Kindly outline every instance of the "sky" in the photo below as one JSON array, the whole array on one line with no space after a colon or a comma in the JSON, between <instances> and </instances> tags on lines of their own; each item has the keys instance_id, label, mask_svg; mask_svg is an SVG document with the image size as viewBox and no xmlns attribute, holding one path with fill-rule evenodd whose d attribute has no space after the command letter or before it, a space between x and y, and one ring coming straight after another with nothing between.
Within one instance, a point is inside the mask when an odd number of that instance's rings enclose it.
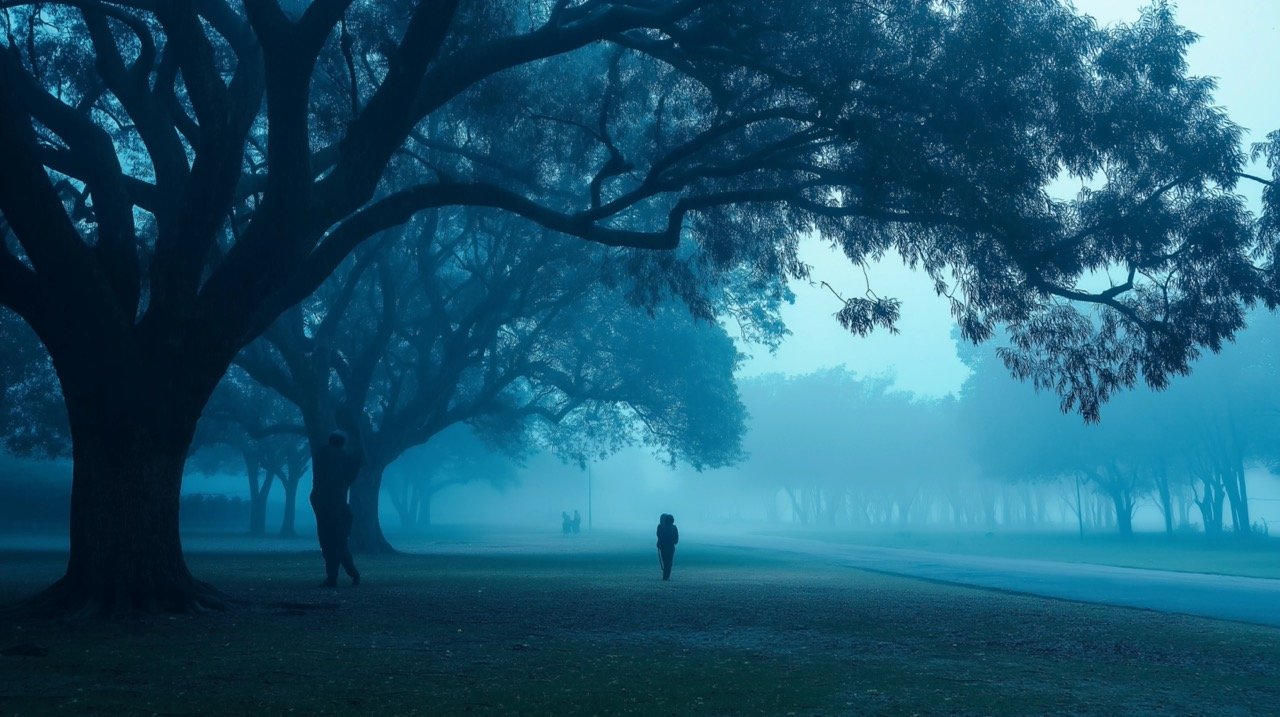
<instances>
[{"instance_id":1,"label":"sky","mask_svg":"<svg viewBox=\"0 0 1280 717\"><path fill-rule=\"evenodd\" d=\"M843 364L861 376L892 374L898 387L930 398L958 391L968 372L956 356L948 303L935 295L926 276L909 271L898 258L888 258L868 270L871 290L903 301L897 336L881 331L868 338L855 337L842 329L833 318L841 303L821 282L828 282L843 296L863 296L868 280L840 254L810 240L801 255L813 268L813 285L793 281L796 302L783 308L783 317L792 334L774 355L759 347L742 347L751 357L740 370L743 377L775 372L801 374ZM1251 131L1249 142L1262 140L1269 131L1280 128L1280 94L1274 86L1275 70L1280 65L1280 0L1183 0L1175 5L1180 24L1202 36L1187 56L1192 73L1219 78L1217 97L1234 121ZM1077 9L1104 24L1133 21L1145 3L1122 0L1075 0ZM1254 186L1240 187L1256 208L1259 193Z\"/></svg>"}]
</instances>

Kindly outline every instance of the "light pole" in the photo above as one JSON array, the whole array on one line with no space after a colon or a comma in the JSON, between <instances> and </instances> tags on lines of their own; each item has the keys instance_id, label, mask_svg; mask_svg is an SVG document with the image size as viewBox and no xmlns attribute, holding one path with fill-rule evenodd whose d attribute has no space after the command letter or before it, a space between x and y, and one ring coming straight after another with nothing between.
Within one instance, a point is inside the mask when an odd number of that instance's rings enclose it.
<instances>
[{"instance_id":1,"label":"light pole","mask_svg":"<svg viewBox=\"0 0 1280 717\"><path fill-rule=\"evenodd\" d=\"M589 463L587 467L588 477L588 528L590 532L592 529L593 521L592 498L592 473L591 466Z\"/></svg>"}]
</instances>

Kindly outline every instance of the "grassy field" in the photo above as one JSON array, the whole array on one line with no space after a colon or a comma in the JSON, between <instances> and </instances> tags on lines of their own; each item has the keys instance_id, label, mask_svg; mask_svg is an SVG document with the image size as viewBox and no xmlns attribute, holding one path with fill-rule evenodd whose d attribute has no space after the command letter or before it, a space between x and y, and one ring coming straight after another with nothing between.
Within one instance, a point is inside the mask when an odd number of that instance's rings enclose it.
<instances>
[{"instance_id":1,"label":"grassy field","mask_svg":"<svg viewBox=\"0 0 1280 717\"><path fill-rule=\"evenodd\" d=\"M1270 578L1280 578L1280 538L1258 537L1241 540L1228 535L1212 541L1200 534L1140 533L1128 538L1112 535L1086 535L1082 540L1077 534L1064 532L1052 533L908 531L852 531L788 530L767 533L834 542L959 554L1085 563L1126 567Z\"/></svg>"},{"instance_id":2,"label":"grassy field","mask_svg":"<svg viewBox=\"0 0 1280 717\"><path fill-rule=\"evenodd\" d=\"M1280 630L1180 616L1078 604L928 583L729 549L681 548L672 582L658 581L656 561L645 549L626 552L584 541L573 552L491 550L364 560L365 585L326 590L313 587L319 576L319 553L199 553L189 556L194 572L245 602L229 613L105 622L22 621L3 625L0 648L29 643L47 649L45 657L0 656L0 714L305 714L986 715L1251 715L1280 713ZM58 576L62 560L54 553L1 554L0 601L19 598Z\"/></svg>"}]
</instances>

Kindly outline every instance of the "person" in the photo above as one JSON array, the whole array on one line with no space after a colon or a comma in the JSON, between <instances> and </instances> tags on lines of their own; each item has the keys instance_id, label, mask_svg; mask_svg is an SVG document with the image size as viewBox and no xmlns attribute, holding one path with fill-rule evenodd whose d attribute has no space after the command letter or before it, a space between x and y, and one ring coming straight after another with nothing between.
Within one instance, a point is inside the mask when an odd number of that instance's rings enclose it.
<instances>
[{"instance_id":1,"label":"person","mask_svg":"<svg viewBox=\"0 0 1280 717\"><path fill-rule=\"evenodd\" d=\"M342 431L334 431L328 437L327 444L318 452L313 467L313 484L310 499L316 517L317 533L325 562L326 576L323 587L336 587L339 564L343 567L354 585L360 584L360 575L355 566L348 544L352 521L352 515L348 502L348 491L358 475L361 463L360 457L347 449L347 435Z\"/></svg>"},{"instance_id":2,"label":"person","mask_svg":"<svg viewBox=\"0 0 1280 717\"><path fill-rule=\"evenodd\" d=\"M576 534L580 533L581 521L581 517L579 511L575 509L573 513L572 521L571 522L572 532Z\"/></svg>"},{"instance_id":3,"label":"person","mask_svg":"<svg viewBox=\"0 0 1280 717\"><path fill-rule=\"evenodd\" d=\"M569 535L572 530L572 519L567 511L562 511L562 531L564 535Z\"/></svg>"},{"instance_id":4,"label":"person","mask_svg":"<svg viewBox=\"0 0 1280 717\"><path fill-rule=\"evenodd\" d=\"M662 571L662 579L665 581L669 580L676 546L679 540L679 533L674 521L673 515L664 513L660 517L656 532L657 538L657 547L659 554Z\"/></svg>"}]
</instances>

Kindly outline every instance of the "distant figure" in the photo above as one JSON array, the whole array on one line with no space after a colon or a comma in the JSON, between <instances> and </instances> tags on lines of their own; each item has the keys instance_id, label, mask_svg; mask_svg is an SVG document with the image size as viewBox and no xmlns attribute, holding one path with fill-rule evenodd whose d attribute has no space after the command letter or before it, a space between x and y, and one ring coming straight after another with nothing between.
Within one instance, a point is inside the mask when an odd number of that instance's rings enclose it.
<instances>
[{"instance_id":1,"label":"distant figure","mask_svg":"<svg viewBox=\"0 0 1280 717\"><path fill-rule=\"evenodd\" d=\"M572 519L571 524L572 532L576 534L580 533L581 521L581 517L578 510L574 510Z\"/></svg>"},{"instance_id":2,"label":"distant figure","mask_svg":"<svg viewBox=\"0 0 1280 717\"><path fill-rule=\"evenodd\" d=\"M673 515L664 513L660 517L656 532L657 538L657 547L659 554L662 571L662 579L665 581L669 580L676 546L679 540L679 532L675 524Z\"/></svg>"},{"instance_id":3,"label":"distant figure","mask_svg":"<svg viewBox=\"0 0 1280 717\"><path fill-rule=\"evenodd\" d=\"M573 522L568 512L562 512L562 531L564 535L569 535L573 529Z\"/></svg>"},{"instance_id":4,"label":"distant figure","mask_svg":"<svg viewBox=\"0 0 1280 717\"><path fill-rule=\"evenodd\" d=\"M317 532L326 567L326 577L322 587L335 587L340 563L355 585L359 585L360 578L348 546L353 517L348 504L348 490L355 481L361 465L360 457L347 450L347 435L341 431L334 431L329 435L327 443L317 454L313 467L313 486L310 498L316 518Z\"/></svg>"}]
</instances>

